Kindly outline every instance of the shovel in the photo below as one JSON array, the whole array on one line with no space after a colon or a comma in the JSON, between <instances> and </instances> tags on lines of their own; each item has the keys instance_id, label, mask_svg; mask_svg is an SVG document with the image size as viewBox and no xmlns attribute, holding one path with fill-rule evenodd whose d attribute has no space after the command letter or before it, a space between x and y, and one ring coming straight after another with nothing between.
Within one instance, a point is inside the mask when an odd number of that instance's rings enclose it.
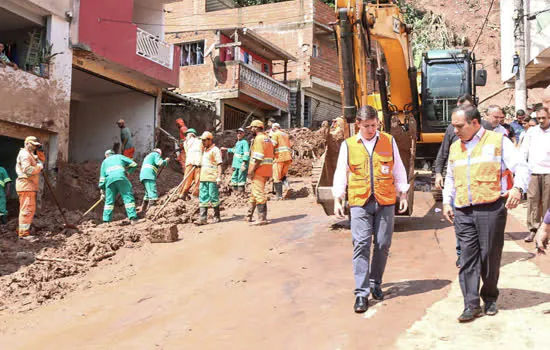
<instances>
[{"instance_id":1,"label":"shovel","mask_svg":"<svg viewBox=\"0 0 550 350\"><path fill-rule=\"evenodd\" d=\"M78 223L80 223L84 217L97 207L103 200L103 198L100 198L97 202L90 207L84 214L82 214L78 221Z\"/></svg>"},{"instance_id":2,"label":"shovel","mask_svg":"<svg viewBox=\"0 0 550 350\"><path fill-rule=\"evenodd\" d=\"M68 222L66 218L54 192L48 179L47 173L44 171L43 175L45 175L43 177L48 188L51 193L56 205L60 212L64 222L64 227L67 228L78 230L78 226L68 223Z\"/></svg>"}]
</instances>

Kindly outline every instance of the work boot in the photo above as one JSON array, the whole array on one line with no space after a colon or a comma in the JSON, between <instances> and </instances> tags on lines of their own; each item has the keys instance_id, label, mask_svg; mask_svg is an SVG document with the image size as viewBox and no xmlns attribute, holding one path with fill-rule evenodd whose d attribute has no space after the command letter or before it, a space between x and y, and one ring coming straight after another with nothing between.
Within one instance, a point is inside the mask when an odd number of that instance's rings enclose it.
<instances>
[{"instance_id":1,"label":"work boot","mask_svg":"<svg viewBox=\"0 0 550 350\"><path fill-rule=\"evenodd\" d=\"M220 208L221 207L218 206L214 207L214 217L212 221L212 223L217 223L221 221L220 212Z\"/></svg>"},{"instance_id":2,"label":"work boot","mask_svg":"<svg viewBox=\"0 0 550 350\"><path fill-rule=\"evenodd\" d=\"M247 212L245 216L244 221L248 222L252 222L253 220L253 215L256 207L256 203L249 203L249 208L248 206Z\"/></svg>"},{"instance_id":3,"label":"work boot","mask_svg":"<svg viewBox=\"0 0 550 350\"><path fill-rule=\"evenodd\" d=\"M209 207L201 207L199 213L200 211L200 217L198 221L197 220L196 225L205 225L207 224L208 208Z\"/></svg>"},{"instance_id":4,"label":"work boot","mask_svg":"<svg viewBox=\"0 0 550 350\"><path fill-rule=\"evenodd\" d=\"M267 219L267 204L265 203L263 204L259 204L257 205L258 209L258 225L264 225L269 224L268 220Z\"/></svg>"},{"instance_id":5,"label":"work boot","mask_svg":"<svg viewBox=\"0 0 550 350\"><path fill-rule=\"evenodd\" d=\"M282 191L283 183L281 182L277 182L279 183L274 183L275 193L276 195L275 200L281 200L283 199L282 195Z\"/></svg>"},{"instance_id":6,"label":"work boot","mask_svg":"<svg viewBox=\"0 0 550 350\"><path fill-rule=\"evenodd\" d=\"M8 223L8 216L6 215L2 215L1 217L0 215L1 221L1 222L4 226L5 225Z\"/></svg>"}]
</instances>

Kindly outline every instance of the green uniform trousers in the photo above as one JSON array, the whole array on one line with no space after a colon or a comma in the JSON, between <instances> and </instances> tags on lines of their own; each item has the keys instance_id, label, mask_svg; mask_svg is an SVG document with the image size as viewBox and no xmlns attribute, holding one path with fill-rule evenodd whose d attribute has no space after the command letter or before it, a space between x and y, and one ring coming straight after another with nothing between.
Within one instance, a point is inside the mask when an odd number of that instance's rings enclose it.
<instances>
[{"instance_id":1,"label":"green uniform trousers","mask_svg":"<svg viewBox=\"0 0 550 350\"><path fill-rule=\"evenodd\" d=\"M3 216L8 215L7 206L6 208L7 199L3 189L1 187L0 190L0 216Z\"/></svg>"},{"instance_id":2,"label":"green uniform trousers","mask_svg":"<svg viewBox=\"0 0 550 350\"><path fill-rule=\"evenodd\" d=\"M231 186L239 187L243 187L246 185L247 175L247 169L244 170L246 171L241 171L241 168L233 168L233 171L231 181Z\"/></svg>"},{"instance_id":3,"label":"green uniform trousers","mask_svg":"<svg viewBox=\"0 0 550 350\"><path fill-rule=\"evenodd\" d=\"M157 191L156 180L151 180L145 179L141 181L145 188L145 193L144 200L154 201L158 200L158 195Z\"/></svg>"},{"instance_id":4,"label":"green uniform trousers","mask_svg":"<svg viewBox=\"0 0 550 350\"><path fill-rule=\"evenodd\" d=\"M219 198L219 192L218 187L216 182L202 181L201 180L199 190L199 207L207 207L211 206L214 207L218 207L220 203Z\"/></svg>"},{"instance_id":5,"label":"green uniform trousers","mask_svg":"<svg viewBox=\"0 0 550 350\"><path fill-rule=\"evenodd\" d=\"M110 222L112 219L115 202L117 196L120 192L120 194L124 203L127 215L129 219L136 219L137 217L134 195L133 196L132 186L128 179L122 179L114 182L109 185L106 189L106 194L105 205L103 215L103 222Z\"/></svg>"}]
</instances>

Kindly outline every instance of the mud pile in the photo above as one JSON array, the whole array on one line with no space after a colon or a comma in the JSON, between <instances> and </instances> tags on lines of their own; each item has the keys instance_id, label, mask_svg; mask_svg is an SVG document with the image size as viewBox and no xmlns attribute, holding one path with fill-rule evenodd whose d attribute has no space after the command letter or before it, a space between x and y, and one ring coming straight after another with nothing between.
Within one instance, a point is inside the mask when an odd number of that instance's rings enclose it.
<instances>
[{"instance_id":1,"label":"mud pile","mask_svg":"<svg viewBox=\"0 0 550 350\"><path fill-rule=\"evenodd\" d=\"M86 272L101 261L113 257L121 247L140 247L145 240L144 236L150 223L144 222L131 227L127 221L96 225L96 218L90 219L80 226L80 231L64 229L56 208L48 207L37 216L34 234L40 239L35 242L19 241L15 233L16 219L11 220L8 227L0 230L0 274L0 310L21 311L31 309L49 300L62 298L65 294L75 289L78 284L69 277ZM67 212L68 221L76 222L80 212Z\"/></svg>"},{"instance_id":2,"label":"mud pile","mask_svg":"<svg viewBox=\"0 0 550 350\"><path fill-rule=\"evenodd\" d=\"M289 169L288 174L289 176L300 177L307 177L312 175L313 166L314 160L312 159L294 159Z\"/></svg>"},{"instance_id":3,"label":"mud pile","mask_svg":"<svg viewBox=\"0 0 550 350\"><path fill-rule=\"evenodd\" d=\"M57 197L64 208L81 210L85 211L100 198L100 192L98 187L100 168L100 162L88 162L80 164L67 164L61 167L59 171L57 190ZM177 163L171 159L169 166L160 173L157 182L157 188L159 195L163 195L182 181L183 177L179 171L171 168L170 163ZM139 168L128 177L132 184L136 203L140 206L144 193L144 187L139 181ZM103 205L100 204L96 210L99 214L102 211ZM138 167L142 166L139 163Z\"/></svg>"},{"instance_id":4,"label":"mud pile","mask_svg":"<svg viewBox=\"0 0 550 350\"><path fill-rule=\"evenodd\" d=\"M326 140L328 129L326 128L322 128L316 131L313 131L307 128L299 128L297 129L288 129L287 131L291 140L291 146L295 153L294 159L315 159L321 156L325 150Z\"/></svg>"}]
</instances>

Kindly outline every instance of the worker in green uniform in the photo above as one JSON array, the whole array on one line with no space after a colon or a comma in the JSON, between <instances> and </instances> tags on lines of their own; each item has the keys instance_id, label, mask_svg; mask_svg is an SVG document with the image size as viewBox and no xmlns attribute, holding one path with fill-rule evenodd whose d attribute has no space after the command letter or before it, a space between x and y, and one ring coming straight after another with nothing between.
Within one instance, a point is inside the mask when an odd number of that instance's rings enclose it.
<instances>
[{"instance_id":1,"label":"worker in green uniform","mask_svg":"<svg viewBox=\"0 0 550 350\"><path fill-rule=\"evenodd\" d=\"M248 143L245 137L245 133L244 129L240 128L237 131L237 141L234 147L229 149L222 147L221 150L226 150L230 153L233 153L233 159L232 164L233 172L231 180L231 185L234 191L238 191L244 194L247 177L248 165L250 157L250 148Z\"/></svg>"},{"instance_id":2,"label":"worker in green uniform","mask_svg":"<svg viewBox=\"0 0 550 350\"><path fill-rule=\"evenodd\" d=\"M137 164L131 159L123 155L116 154L111 150L105 151L105 159L101 165L99 185L102 195L105 199L105 205L103 215L103 222L111 222L116 198L119 192L123 200L128 218L133 222L138 219L136 209L132 186L126 175L126 170L129 174L137 169Z\"/></svg>"},{"instance_id":3,"label":"worker in green uniform","mask_svg":"<svg viewBox=\"0 0 550 350\"><path fill-rule=\"evenodd\" d=\"M162 160L162 153L161 149L157 148L145 157L142 165L140 173L140 181L145 188L145 192L144 201L148 201L147 207L153 206L158 199L156 181L159 171L159 167L167 165L169 158Z\"/></svg>"},{"instance_id":4,"label":"worker in green uniform","mask_svg":"<svg viewBox=\"0 0 550 350\"><path fill-rule=\"evenodd\" d=\"M7 172L5 168L0 167L0 222L3 224L7 224L8 218L8 213L6 205L7 201L7 197L10 195L11 185L12 181Z\"/></svg>"}]
</instances>

